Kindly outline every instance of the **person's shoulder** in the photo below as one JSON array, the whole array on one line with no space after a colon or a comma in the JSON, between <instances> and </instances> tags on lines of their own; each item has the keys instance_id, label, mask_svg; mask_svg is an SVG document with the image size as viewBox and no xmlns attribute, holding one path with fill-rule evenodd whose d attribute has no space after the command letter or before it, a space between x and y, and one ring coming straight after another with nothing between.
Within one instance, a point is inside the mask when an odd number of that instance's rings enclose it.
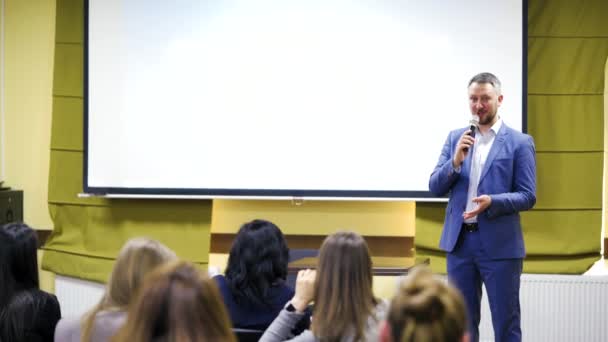
<instances>
[{"instance_id":1,"label":"person's shoulder","mask_svg":"<svg viewBox=\"0 0 608 342\"><path fill-rule=\"evenodd\" d=\"M512 128L504 124L503 124L506 131L511 137L511 140L515 142L516 144L521 145L527 145L529 144L534 145L534 141L532 136Z\"/></svg>"},{"instance_id":2,"label":"person's shoulder","mask_svg":"<svg viewBox=\"0 0 608 342\"><path fill-rule=\"evenodd\" d=\"M453 143L456 143L463 133L469 128L465 127L462 127L464 128L459 128L451 130L448 134L448 135L447 139Z\"/></svg>"},{"instance_id":3,"label":"person's shoulder","mask_svg":"<svg viewBox=\"0 0 608 342\"><path fill-rule=\"evenodd\" d=\"M34 298L37 300L45 301L49 301L58 303L58 301L57 297L53 294L36 288L37 289L33 289L27 290L32 296Z\"/></svg>"},{"instance_id":4,"label":"person's shoulder","mask_svg":"<svg viewBox=\"0 0 608 342\"><path fill-rule=\"evenodd\" d=\"M467 127L461 127L463 128L459 128L451 130L449 134L451 136L456 136L460 137L467 129L470 129Z\"/></svg>"},{"instance_id":5,"label":"person's shoulder","mask_svg":"<svg viewBox=\"0 0 608 342\"><path fill-rule=\"evenodd\" d=\"M224 275L220 274L213 276L212 278L218 286L227 286L227 280Z\"/></svg>"},{"instance_id":6,"label":"person's shoulder","mask_svg":"<svg viewBox=\"0 0 608 342\"><path fill-rule=\"evenodd\" d=\"M95 324L101 326L112 325L110 326L122 325L126 320L127 316L127 312L122 310L105 310L97 313L95 317Z\"/></svg>"},{"instance_id":7,"label":"person's shoulder","mask_svg":"<svg viewBox=\"0 0 608 342\"><path fill-rule=\"evenodd\" d=\"M294 293L294 289L287 284L287 283L283 281L279 285L275 286L283 293L292 294Z\"/></svg>"},{"instance_id":8,"label":"person's shoulder","mask_svg":"<svg viewBox=\"0 0 608 342\"><path fill-rule=\"evenodd\" d=\"M220 293L223 299L224 303L230 307L233 303L234 299L233 298L232 292L229 287L227 278L223 275L220 274L213 277L212 278L215 282Z\"/></svg>"},{"instance_id":9,"label":"person's shoulder","mask_svg":"<svg viewBox=\"0 0 608 342\"><path fill-rule=\"evenodd\" d=\"M388 312L389 308L389 304L387 300L383 299L377 299L377 303L375 307L375 311L374 314L376 318L381 320L384 319Z\"/></svg>"},{"instance_id":10,"label":"person's shoulder","mask_svg":"<svg viewBox=\"0 0 608 342\"><path fill-rule=\"evenodd\" d=\"M276 285L271 288L271 296L272 300L281 305L285 304L288 301L293 297L295 293L293 288L292 288L285 283L287 282L280 282L282 283Z\"/></svg>"},{"instance_id":11,"label":"person's shoulder","mask_svg":"<svg viewBox=\"0 0 608 342\"><path fill-rule=\"evenodd\" d=\"M222 292L229 291L228 281L224 275L219 274L212 277L217 286L221 293Z\"/></svg>"},{"instance_id":12,"label":"person's shoulder","mask_svg":"<svg viewBox=\"0 0 608 342\"><path fill-rule=\"evenodd\" d=\"M65 317L60 319L56 326L54 336L54 341L78 341L81 333L81 317Z\"/></svg>"},{"instance_id":13,"label":"person's shoulder","mask_svg":"<svg viewBox=\"0 0 608 342\"><path fill-rule=\"evenodd\" d=\"M289 341L298 342L317 342L321 341L317 338L316 338L312 331L307 329L303 331L300 335L298 335Z\"/></svg>"},{"instance_id":14,"label":"person's shoulder","mask_svg":"<svg viewBox=\"0 0 608 342\"><path fill-rule=\"evenodd\" d=\"M94 324L93 335L91 339L93 341L108 341L125 323L127 319L127 312L122 310L105 310L97 313L95 317Z\"/></svg>"}]
</instances>

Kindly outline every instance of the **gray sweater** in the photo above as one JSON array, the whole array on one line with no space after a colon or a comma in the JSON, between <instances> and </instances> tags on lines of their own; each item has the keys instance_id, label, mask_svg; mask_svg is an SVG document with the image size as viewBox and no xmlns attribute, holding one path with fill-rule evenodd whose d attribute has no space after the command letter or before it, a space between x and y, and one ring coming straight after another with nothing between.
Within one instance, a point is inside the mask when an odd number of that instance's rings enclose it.
<instances>
[{"instance_id":1,"label":"gray sweater","mask_svg":"<svg viewBox=\"0 0 608 342\"><path fill-rule=\"evenodd\" d=\"M318 338L314 336L311 330L306 330L299 335L294 337L291 332L299 320L304 317L304 313L292 312L283 309L278 316L272 323L264 333L259 342L280 342L284 341L303 342L319 342ZM385 301L380 300L373 313L368 319L365 329L364 341L378 341L380 332L380 324L386 317L388 306ZM353 335L343 337L342 342L350 342L354 341Z\"/></svg>"},{"instance_id":2,"label":"gray sweater","mask_svg":"<svg viewBox=\"0 0 608 342\"><path fill-rule=\"evenodd\" d=\"M90 342L105 342L110 341L111 337L119 330L126 321L127 314L123 311L100 311L95 318ZM55 329L54 342L79 342L81 337L82 329L82 318L64 318L60 320Z\"/></svg>"}]
</instances>

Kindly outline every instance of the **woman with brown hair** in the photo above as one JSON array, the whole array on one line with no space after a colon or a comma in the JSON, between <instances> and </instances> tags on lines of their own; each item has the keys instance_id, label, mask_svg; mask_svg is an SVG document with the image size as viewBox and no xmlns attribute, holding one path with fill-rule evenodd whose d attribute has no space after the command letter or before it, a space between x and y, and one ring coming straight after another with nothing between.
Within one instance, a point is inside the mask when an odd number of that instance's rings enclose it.
<instances>
[{"instance_id":1,"label":"woman with brown hair","mask_svg":"<svg viewBox=\"0 0 608 342\"><path fill-rule=\"evenodd\" d=\"M119 253L107 285L106 291L100 302L81 318L62 319L57 326L55 333L55 341L62 342L76 342L80 341L89 342L97 342L108 341L124 323L126 319L126 310L131 299L135 297L135 293L143 282L144 276L160 265L177 258L174 252L156 240L145 238L134 238L127 241Z\"/></svg>"},{"instance_id":2,"label":"woman with brown hair","mask_svg":"<svg viewBox=\"0 0 608 342\"><path fill-rule=\"evenodd\" d=\"M184 262L176 262L161 267L148 276L142 289L130 306L126 324L122 327L113 340L119 342L148 342L152 341L187 342L235 341L226 310L214 281L190 263Z\"/></svg>"},{"instance_id":3,"label":"woman with brown hair","mask_svg":"<svg viewBox=\"0 0 608 342\"><path fill-rule=\"evenodd\" d=\"M338 232L326 238L321 247L317 271L309 270L300 271L297 278L295 295L265 332L260 341L268 342L277 341L348 341L377 341L379 336L379 324L384 318L387 308L386 303L375 298L372 291L372 263L367 244L361 236L353 232ZM310 329L295 337L291 336L291 332L299 320L305 316L304 312L307 306L314 301L313 315Z\"/></svg>"},{"instance_id":4,"label":"woman with brown hair","mask_svg":"<svg viewBox=\"0 0 608 342\"><path fill-rule=\"evenodd\" d=\"M413 269L401 284L397 293L391 302L388 318L382 330L382 342L465 342L470 339L466 331L466 310L462 296L457 290L442 280L435 277L427 267Z\"/></svg>"}]
</instances>

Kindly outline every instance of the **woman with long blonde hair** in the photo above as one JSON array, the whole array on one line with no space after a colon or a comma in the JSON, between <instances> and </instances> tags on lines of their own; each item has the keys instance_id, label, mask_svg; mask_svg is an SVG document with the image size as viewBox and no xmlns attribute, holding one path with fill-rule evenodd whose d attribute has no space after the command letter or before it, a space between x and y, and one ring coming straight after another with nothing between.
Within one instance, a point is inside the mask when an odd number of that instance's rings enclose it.
<instances>
[{"instance_id":1,"label":"woman with long blonde hair","mask_svg":"<svg viewBox=\"0 0 608 342\"><path fill-rule=\"evenodd\" d=\"M327 237L321 246L317 271L309 270L300 271L297 277L295 295L265 332L260 341L268 342L281 341L325 342L344 341L377 341L379 336L379 324L384 318L387 308L386 303L374 297L372 290L372 262L367 243L359 234L352 232L339 232ZM304 316L306 307L314 302L311 329L291 339L291 331Z\"/></svg>"},{"instance_id":2,"label":"woman with long blonde hair","mask_svg":"<svg viewBox=\"0 0 608 342\"><path fill-rule=\"evenodd\" d=\"M383 327L382 342L469 342L469 336L466 332L467 324L465 304L461 294L453 287L442 280L435 277L427 267L420 267L411 271L401 284L397 293L391 302L387 321Z\"/></svg>"},{"instance_id":3,"label":"woman with long blonde hair","mask_svg":"<svg viewBox=\"0 0 608 342\"><path fill-rule=\"evenodd\" d=\"M177 259L175 253L158 241L147 238L134 238L127 241L119 253L107 285L106 291L99 303L89 311L82 318L72 319L62 319L57 326L55 333L55 341L68 342L97 342L108 341L126 320L126 312L128 305L143 282L144 277L155 268L169 261Z\"/></svg>"},{"instance_id":4,"label":"woman with long blonde hair","mask_svg":"<svg viewBox=\"0 0 608 342\"><path fill-rule=\"evenodd\" d=\"M232 332L228 315L215 282L189 262L176 262L161 267L147 277L142 290L130 307L126 324L122 327L114 339L117 342L148 342L152 341L183 342L204 342L221 341L234 342L235 338Z\"/></svg>"}]
</instances>

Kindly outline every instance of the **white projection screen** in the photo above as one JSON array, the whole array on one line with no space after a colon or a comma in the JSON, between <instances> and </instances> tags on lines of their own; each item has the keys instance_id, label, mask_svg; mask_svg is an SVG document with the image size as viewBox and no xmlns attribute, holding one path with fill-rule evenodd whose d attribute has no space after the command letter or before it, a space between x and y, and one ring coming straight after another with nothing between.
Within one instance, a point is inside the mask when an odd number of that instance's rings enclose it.
<instances>
[{"instance_id":1,"label":"white projection screen","mask_svg":"<svg viewBox=\"0 0 608 342\"><path fill-rule=\"evenodd\" d=\"M470 119L466 87L472 75L489 70L501 79L504 101L498 112L508 126L525 131L527 3L523 0L402 1L396 0L207 0L88 0L85 5L85 139L84 192L93 194L142 195L186 195L218 197L387 198L432 199L427 182L450 130L466 126Z\"/></svg>"}]
</instances>

